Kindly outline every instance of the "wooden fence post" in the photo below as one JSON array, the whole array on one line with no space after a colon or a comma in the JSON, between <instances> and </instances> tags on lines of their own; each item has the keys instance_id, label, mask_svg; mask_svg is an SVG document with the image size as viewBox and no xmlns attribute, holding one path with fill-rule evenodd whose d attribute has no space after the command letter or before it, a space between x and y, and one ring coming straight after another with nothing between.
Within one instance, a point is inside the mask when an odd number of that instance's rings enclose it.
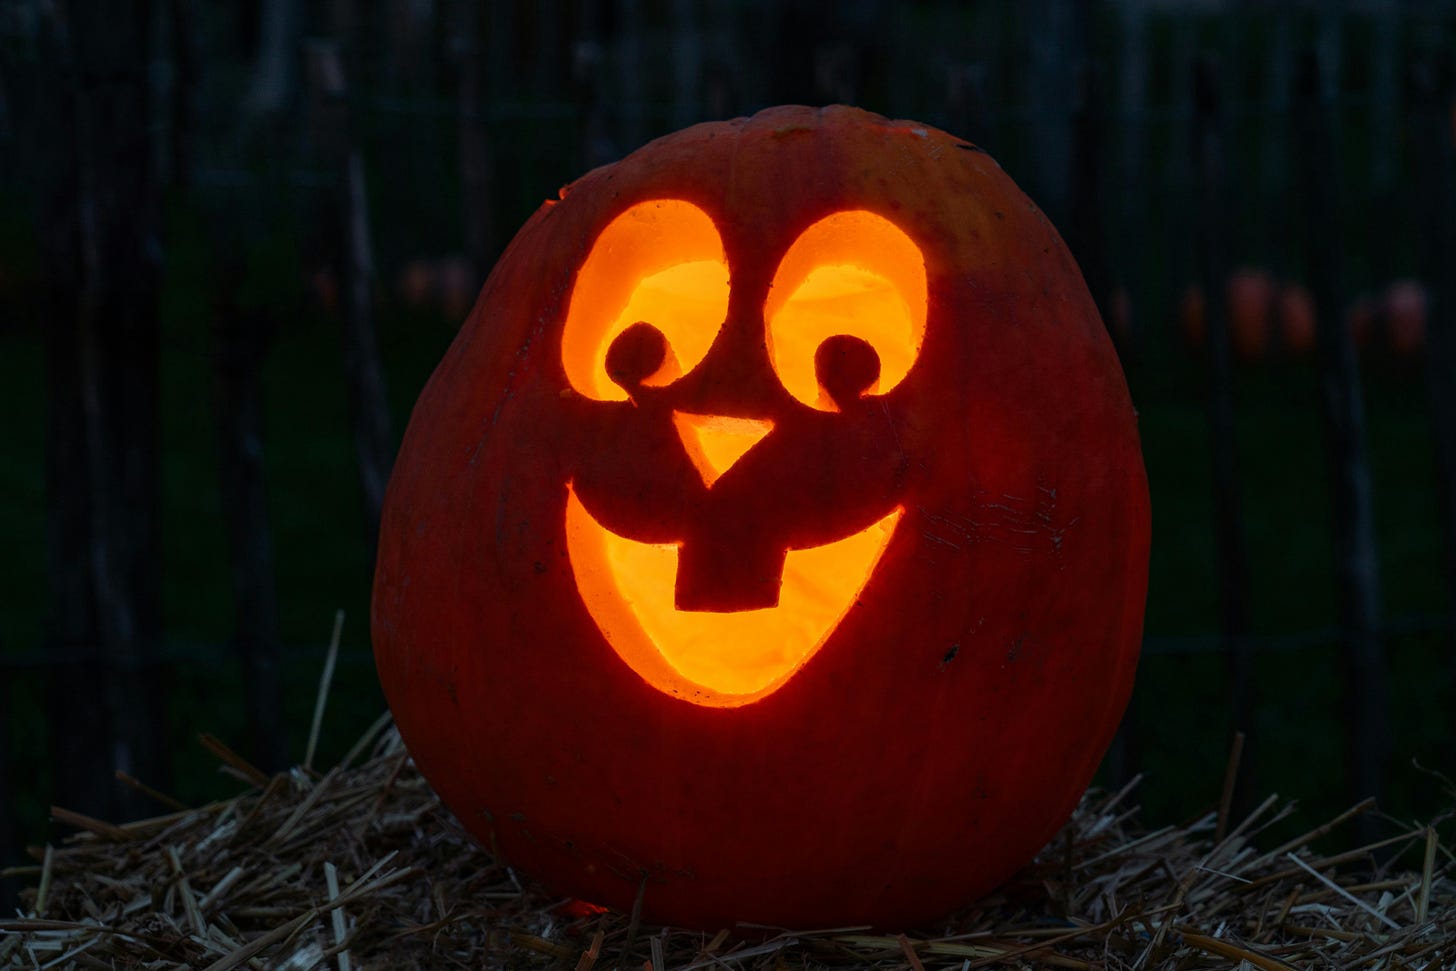
<instances>
[{"instance_id":1,"label":"wooden fence post","mask_svg":"<svg viewBox=\"0 0 1456 971\"><path fill-rule=\"evenodd\" d=\"M1075 48L1077 9L1083 0L1035 0L1021 5L1026 12L1025 41L1028 46L1026 82L1032 152L1031 167L1035 179L1033 197L1055 225L1067 226L1071 201L1067 178L1073 159L1073 133L1071 95L1076 82L1074 65L1077 58L1068 56Z\"/></svg>"},{"instance_id":2,"label":"wooden fence post","mask_svg":"<svg viewBox=\"0 0 1456 971\"><path fill-rule=\"evenodd\" d=\"M1355 798L1381 795L1383 767L1388 745L1383 648L1379 628L1379 583L1370 474L1368 466L1364 408L1355 343L1350 329L1342 324L1342 235L1339 187L1341 172L1329 90L1317 50L1307 49L1299 65L1294 106L1298 193L1311 288L1319 315L1319 366L1326 445L1332 480L1333 528L1340 620L1343 636L1343 700L1349 785Z\"/></svg>"},{"instance_id":3,"label":"wooden fence post","mask_svg":"<svg viewBox=\"0 0 1456 971\"><path fill-rule=\"evenodd\" d=\"M12 676L0 664L0 870L18 864L16 839L17 827L15 789L12 783L10 752L12 740L11 690ZM19 891L19 881L0 877L0 913L10 914L18 903L15 898ZM0 651L5 646L0 641Z\"/></svg>"},{"instance_id":4,"label":"wooden fence post","mask_svg":"<svg viewBox=\"0 0 1456 971\"><path fill-rule=\"evenodd\" d=\"M1067 53L1072 65L1069 87L1064 96L1071 106L1070 123L1071 150L1065 180L1069 193L1068 242L1107 327L1113 329L1109 309L1112 273L1108 262L1101 188L1105 149L1105 115L1102 102L1102 83L1093 44L1101 0L1081 0L1070 10L1072 47ZM1121 335L1114 335L1120 344Z\"/></svg>"},{"instance_id":5,"label":"wooden fence post","mask_svg":"<svg viewBox=\"0 0 1456 971\"><path fill-rule=\"evenodd\" d=\"M1431 288L1427 319L1426 374L1437 472L1450 629L1456 633L1456 276L1450 263L1454 252L1452 219L1456 218L1451 171L1456 162L1452 131L1453 105L1450 66L1429 50L1412 64L1407 86L1414 164L1414 202L1423 257L1422 271ZM1448 703L1456 706L1456 664L1451 664L1447 673L1453 693Z\"/></svg>"},{"instance_id":6,"label":"wooden fence post","mask_svg":"<svg viewBox=\"0 0 1456 971\"><path fill-rule=\"evenodd\" d=\"M616 35L613 53L619 95L616 131L620 138L619 144L624 155L643 145L649 125L646 116L646 75L648 67L644 62L646 52L645 33L646 26L642 0L615 0Z\"/></svg>"},{"instance_id":7,"label":"wooden fence post","mask_svg":"<svg viewBox=\"0 0 1456 971\"><path fill-rule=\"evenodd\" d=\"M1215 63L1207 55L1196 60L1193 81L1194 129L1193 153L1199 191L1198 267L1206 300L1207 343L1209 354L1209 414L1213 484L1215 544L1219 582L1222 644L1229 678L1233 729L1250 735L1252 702L1252 662L1250 634L1249 567L1240 496L1231 351L1223 285L1227 275L1227 200L1219 81Z\"/></svg>"},{"instance_id":8,"label":"wooden fence post","mask_svg":"<svg viewBox=\"0 0 1456 971\"><path fill-rule=\"evenodd\" d=\"M1402 63L1399 41L1401 22L1398 0L1369 0L1373 14L1371 21L1373 33L1370 92L1373 110L1370 114L1370 149L1371 165L1370 182L1378 198L1389 198L1398 176L1399 122L1401 115L1401 100L1399 96L1399 70Z\"/></svg>"},{"instance_id":9,"label":"wooden fence post","mask_svg":"<svg viewBox=\"0 0 1456 971\"><path fill-rule=\"evenodd\" d=\"M459 143L459 162L465 221L464 236L467 254L475 275L474 284L484 280L491 267L495 253L494 214L492 192L494 163L488 133L488 102L485 89L486 75L483 65L479 12L476 0L459 0L453 5L454 27L451 52L456 60L457 84L457 132Z\"/></svg>"},{"instance_id":10,"label":"wooden fence post","mask_svg":"<svg viewBox=\"0 0 1456 971\"><path fill-rule=\"evenodd\" d=\"M48 688L56 799L95 816L131 816L152 808L132 795L118 792L111 771L120 769L165 787L169 764L164 734L165 684L155 666L161 619L159 301L164 231L151 140L144 129L152 120L149 77L152 5L138 0L108 18L85 5L47 5L41 17L42 50L34 138L27 146L38 184L41 261L46 278L49 421L47 449L49 621L48 648L59 655Z\"/></svg>"},{"instance_id":11,"label":"wooden fence post","mask_svg":"<svg viewBox=\"0 0 1456 971\"><path fill-rule=\"evenodd\" d=\"M253 70L248 98L250 112L264 115L275 115L283 109L294 92L297 77L295 48L300 34L300 25L303 19L298 0L261 0L257 6L260 25L260 49Z\"/></svg>"},{"instance_id":12,"label":"wooden fence post","mask_svg":"<svg viewBox=\"0 0 1456 971\"><path fill-rule=\"evenodd\" d=\"M1119 136L1117 186L1120 196L1110 218L1115 238L1124 242L1112 251L1114 283L1122 287L1127 299L1126 331L1121 348L1125 370L1135 371L1145 344L1151 292L1142 248L1148 245L1147 198L1150 192L1145 161L1148 57L1144 0L1126 0L1120 6L1122 47L1119 58L1118 120Z\"/></svg>"},{"instance_id":13,"label":"wooden fence post","mask_svg":"<svg viewBox=\"0 0 1456 971\"><path fill-rule=\"evenodd\" d=\"M274 333L274 321L265 313L244 310L238 301L246 273L246 253L259 221L250 203L229 194L226 201L207 207L215 230L211 235L213 283L209 362L219 495L226 539L233 612L233 632L230 648L240 664L249 758L267 771L282 771L289 764L284 716L272 536L266 499L262 373ZM269 42L258 51L250 91L237 117L239 149L272 182L279 184L278 160L288 158L283 126L290 121L287 99L256 98L257 92L295 84L297 70L291 59L281 65ZM267 19L294 15L276 6L260 11L262 36L279 27ZM180 113L176 128L183 133L190 118ZM268 78L274 69L286 71L287 78ZM173 30L186 29L180 19Z\"/></svg>"},{"instance_id":14,"label":"wooden fence post","mask_svg":"<svg viewBox=\"0 0 1456 971\"><path fill-rule=\"evenodd\" d=\"M267 509L263 439L262 368L272 341L273 327L265 315L241 310L238 298L244 276L242 244L222 228L215 263L218 276L213 304L212 359L214 422L216 431L219 492L228 542L234 614L233 651L240 661L251 759L267 772L283 771L289 765L277 629L277 597L274 582L272 533ZM222 216L236 226L241 217L233 210Z\"/></svg>"},{"instance_id":15,"label":"wooden fence post","mask_svg":"<svg viewBox=\"0 0 1456 971\"><path fill-rule=\"evenodd\" d=\"M673 128L683 128L701 120L702 103L701 85L702 75L702 40L699 28L697 4L692 0L672 0L672 21L674 32L673 55L674 94L673 103Z\"/></svg>"},{"instance_id":16,"label":"wooden fence post","mask_svg":"<svg viewBox=\"0 0 1456 971\"><path fill-rule=\"evenodd\" d=\"M339 168L338 238L343 270L343 366L358 467L365 505L367 551L372 570L384 492L395 455L384 379L375 330L373 293L375 281L363 154L353 136L345 62L337 42L320 41L310 45L310 80L318 103L324 151Z\"/></svg>"},{"instance_id":17,"label":"wooden fence post","mask_svg":"<svg viewBox=\"0 0 1456 971\"><path fill-rule=\"evenodd\" d=\"M579 33L573 46L573 91L578 113L582 168L589 170L618 158L618 150L607 108L609 100L605 90L607 74L607 46L602 34L601 13L596 2L582 3L578 28Z\"/></svg>"}]
</instances>

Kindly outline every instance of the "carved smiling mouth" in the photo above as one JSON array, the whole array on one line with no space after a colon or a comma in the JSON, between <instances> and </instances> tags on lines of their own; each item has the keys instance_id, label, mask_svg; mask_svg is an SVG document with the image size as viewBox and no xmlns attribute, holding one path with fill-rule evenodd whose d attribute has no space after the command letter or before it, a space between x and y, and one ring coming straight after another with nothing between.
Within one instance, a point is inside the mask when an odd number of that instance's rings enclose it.
<instances>
[{"instance_id":1,"label":"carved smiling mouth","mask_svg":"<svg viewBox=\"0 0 1456 971\"><path fill-rule=\"evenodd\" d=\"M592 517L569 483L565 522L569 557L579 590L591 616L612 648L633 671L660 690L699 704L720 707L740 706L764 697L783 685L825 642L855 602L888 545L904 509L898 507L869 527L823 546L787 551L777 606L731 612L681 610L676 607L674 593L679 551L677 544L648 544L615 534Z\"/></svg>"}]
</instances>

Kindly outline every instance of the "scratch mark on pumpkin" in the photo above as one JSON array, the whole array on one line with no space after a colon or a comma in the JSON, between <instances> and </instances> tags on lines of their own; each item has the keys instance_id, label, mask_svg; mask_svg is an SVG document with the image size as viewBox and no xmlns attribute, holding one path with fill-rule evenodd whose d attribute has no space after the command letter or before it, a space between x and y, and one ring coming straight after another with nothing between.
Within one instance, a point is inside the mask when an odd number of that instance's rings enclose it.
<instances>
[{"instance_id":1,"label":"scratch mark on pumpkin","mask_svg":"<svg viewBox=\"0 0 1456 971\"><path fill-rule=\"evenodd\" d=\"M924 538L930 541L946 546L955 551L959 551L960 547L947 539L932 532L926 531L921 531Z\"/></svg>"},{"instance_id":2,"label":"scratch mark on pumpkin","mask_svg":"<svg viewBox=\"0 0 1456 971\"><path fill-rule=\"evenodd\" d=\"M920 511L926 520L948 529L973 543L982 541L985 537L980 534L980 524L976 522L933 513L921 507ZM936 539L956 548L949 541L937 536ZM927 537L934 534L926 533Z\"/></svg>"},{"instance_id":3,"label":"scratch mark on pumpkin","mask_svg":"<svg viewBox=\"0 0 1456 971\"><path fill-rule=\"evenodd\" d=\"M939 666L939 671L944 671L951 661L955 659L958 654L960 647L960 643L953 643L942 659Z\"/></svg>"},{"instance_id":4,"label":"scratch mark on pumpkin","mask_svg":"<svg viewBox=\"0 0 1456 971\"><path fill-rule=\"evenodd\" d=\"M548 309L539 314L531 327L527 328L523 339L514 354L515 362L508 368L499 397L486 423L486 428L493 428L497 426L504 408L514 397L520 367L529 362L534 347L548 329L548 321L560 308L561 300L565 294L564 287L557 285L550 288L550 296ZM467 460L469 466L474 467L487 438L482 434L476 441Z\"/></svg>"},{"instance_id":5,"label":"scratch mark on pumpkin","mask_svg":"<svg viewBox=\"0 0 1456 971\"><path fill-rule=\"evenodd\" d=\"M994 543L1004 544L1015 553L1029 555L1054 555L1061 551L1066 536L1079 520L1079 516L1061 521L1056 512L1056 489L1038 485L1035 499L1011 494L1004 494L992 501L982 493L978 493L970 510L953 512L930 512L922 508L921 515L942 532L962 538L967 544Z\"/></svg>"},{"instance_id":6,"label":"scratch mark on pumpkin","mask_svg":"<svg viewBox=\"0 0 1456 971\"><path fill-rule=\"evenodd\" d=\"M507 536L506 520L508 505L508 497L511 491L512 481L510 475L504 475L502 479L495 510L494 535L497 548L504 546Z\"/></svg>"},{"instance_id":7,"label":"scratch mark on pumpkin","mask_svg":"<svg viewBox=\"0 0 1456 971\"><path fill-rule=\"evenodd\" d=\"M1064 537L1068 530L1079 522L1081 517L1074 517L1063 526L1052 530L1051 534L1054 548L1058 552L1060 553Z\"/></svg>"}]
</instances>

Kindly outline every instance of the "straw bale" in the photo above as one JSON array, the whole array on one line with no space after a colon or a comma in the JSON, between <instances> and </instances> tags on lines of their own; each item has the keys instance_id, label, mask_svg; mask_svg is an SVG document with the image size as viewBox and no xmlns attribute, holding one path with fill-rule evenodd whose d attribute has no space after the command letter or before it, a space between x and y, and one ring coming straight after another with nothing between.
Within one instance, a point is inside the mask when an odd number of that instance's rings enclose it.
<instances>
[{"instance_id":1,"label":"straw bale","mask_svg":"<svg viewBox=\"0 0 1456 971\"><path fill-rule=\"evenodd\" d=\"M1366 802L1299 838L1262 850L1259 837L1292 809L1272 796L1236 826L1217 810L1182 826L1143 829L1128 802L1131 792L1089 793L1065 828L1024 871L993 895L933 928L897 934L850 928L788 930L739 925L711 934L653 925L551 895L488 854L466 835L416 771L392 726L383 718L342 764L323 774L302 767L270 779L214 738L204 742L248 789L230 800L121 826L57 809L54 818L79 830L62 844L34 851L35 865L8 871L29 881L18 916L0 920L0 969L278 969L535 968L559 971L623 968L663 971L875 968L923 971L982 968L1157 969L1456 969L1456 888L1450 844L1438 837L1456 813L1417 827L1384 820L1390 836L1350 851L1322 856L1314 843L1373 806Z\"/></svg>"}]
</instances>

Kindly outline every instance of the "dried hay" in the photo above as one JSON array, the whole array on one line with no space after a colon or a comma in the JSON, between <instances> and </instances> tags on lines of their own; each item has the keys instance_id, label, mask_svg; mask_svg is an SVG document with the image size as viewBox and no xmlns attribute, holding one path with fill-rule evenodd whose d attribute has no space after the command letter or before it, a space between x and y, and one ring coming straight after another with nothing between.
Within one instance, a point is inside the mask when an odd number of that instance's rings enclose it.
<instances>
[{"instance_id":1,"label":"dried hay","mask_svg":"<svg viewBox=\"0 0 1456 971\"><path fill-rule=\"evenodd\" d=\"M0 968L279 968L554 968L735 969L883 967L925 971L995 966L1123 969L1456 968L1456 886L1451 849L1440 844L1434 827L1402 828L1375 844L1332 856L1313 853L1310 844L1371 805L1364 803L1308 834L1263 852L1253 838L1291 810L1272 797L1222 837L1216 811L1186 826L1143 831L1124 804L1128 792L1088 795L1060 835L1013 882L930 933L885 935L854 928L793 932L738 927L712 935L654 926L551 898L471 842L418 774L387 719L382 719L339 766L323 774L302 768L269 778L212 738L203 741L249 790L232 800L119 826L57 809L55 818L81 830L64 845L37 851L38 865L8 871L34 880L21 917L0 921Z\"/></svg>"},{"instance_id":2,"label":"dried hay","mask_svg":"<svg viewBox=\"0 0 1456 971\"><path fill-rule=\"evenodd\" d=\"M1311 845L1373 804L1364 802L1319 828L1264 852L1253 839L1293 810L1272 796L1230 831L1228 807L1239 747L1231 759L1221 808L1185 826L1145 831L1124 803L1132 787L1115 794L1089 793L1058 837L1010 883L930 933L887 935L859 927L798 931L742 925L711 934L643 924L638 918L551 897L485 852L465 834L415 769L387 715L378 721L338 766L323 775L309 768L330 679L326 667L305 766L270 778L209 735L201 741L248 790L230 800L191 810L127 777L120 778L177 809L169 815L119 826L57 808L53 818L81 830L62 846L32 851L39 864L3 872L35 880L17 919L0 919L0 969L173 968L233 969L572 968L712 969L853 968L968 969L993 966L1119 969L1456 969L1456 859L1431 825L1407 828L1390 821L1394 835L1356 850L1323 857Z\"/></svg>"}]
</instances>

